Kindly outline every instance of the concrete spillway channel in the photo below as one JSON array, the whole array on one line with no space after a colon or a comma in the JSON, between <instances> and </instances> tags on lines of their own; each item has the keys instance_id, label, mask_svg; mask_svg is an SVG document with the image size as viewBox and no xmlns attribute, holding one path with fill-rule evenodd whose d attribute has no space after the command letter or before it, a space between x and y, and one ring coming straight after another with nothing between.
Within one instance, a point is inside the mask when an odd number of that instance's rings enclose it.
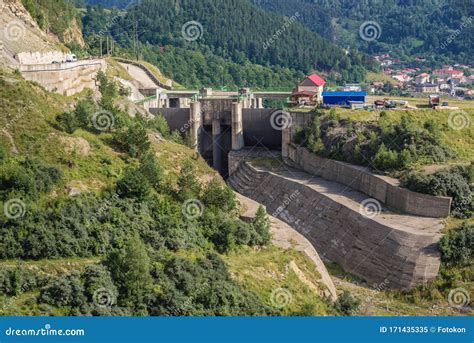
<instances>
[{"instance_id":1,"label":"concrete spillway channel","mask_svg":"<svg viewBox=\"0 0 474 343\"><path fill-rule=\"evenodd\" d=\"M285 222L307 238L314 246L322 258L338 263L345 271L362 278L370 284L384 284L384 287L396 289L409 289L418 284L434 279L437 275L440 263L437 245L441 235L442 224L441 219L393 213L381 205L379 211L367 212L362 205L369 197L344 185L287 167L276 170L253 166L247 162L241 162L227 181L238 192L264 205L269 213Z\"/></svg>"}]
</instances>

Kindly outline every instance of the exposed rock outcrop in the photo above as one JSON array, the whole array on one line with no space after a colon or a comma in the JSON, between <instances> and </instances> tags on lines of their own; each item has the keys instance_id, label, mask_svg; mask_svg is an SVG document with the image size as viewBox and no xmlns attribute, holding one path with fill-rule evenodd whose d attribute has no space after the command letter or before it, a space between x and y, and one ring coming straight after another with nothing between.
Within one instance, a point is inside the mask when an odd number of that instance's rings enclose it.
<instances>
[{"instance_id":1,"label":"exposed rock outcrop","mask_svg":"<svg viewBox=\"0 0 474 343\"><path fill-rule=\"evenodd\" d=\"M60 41L56 36L46 33L41 30L36 22L22 4L20 0L0 0L0 58L9 65L19 63L14 57L19 53L35 51L40 52L46 52L58 49L57 45Z\"/></svg>"}]
</instances>

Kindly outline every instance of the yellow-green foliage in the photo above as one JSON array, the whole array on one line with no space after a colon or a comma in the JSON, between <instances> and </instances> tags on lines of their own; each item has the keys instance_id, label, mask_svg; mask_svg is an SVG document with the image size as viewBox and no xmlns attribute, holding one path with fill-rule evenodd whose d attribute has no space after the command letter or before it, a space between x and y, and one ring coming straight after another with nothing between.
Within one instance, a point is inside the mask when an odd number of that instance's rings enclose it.
<instances>
[{"instance_id":1,"label":"yellow-green foliage","mask_svg":"<svg viewBox=\"0 0 474 343\"><path fill-rule=\"evenodd\" d=\"M290 300L288 304L282 308L283 313L287 315L326 315L330 313L330 309L327 303L323 301L321 297L316 294L315 290L311 288L299 278L290 266L291 261L295 263L299 269L303 272L306 279L320 290L322 290L326 287L319 283L320 276L312 262L303 255L293 250L284 250L274 247L270 247L259 251L249 249L240 251L223 257L230 268L229 269L236 279L248 289L257 293L268 305L273 306L272 297L272 292L276 292L280 289L284 289Z\"/></svg>"},{"instance_id":2,"label":"yellow-green foliage","mask_svg":"<svg viewBox=\"0 0 474 343\"><path fill-rule=\"evenodd\" d=\"M133 79L124 67L118 63L115 59L111 58L106 58L106 59L108 65L107 72L107 76L112 77L118 77L125 80L132 81L133 81Z\"/></svg>"}]
</instances>

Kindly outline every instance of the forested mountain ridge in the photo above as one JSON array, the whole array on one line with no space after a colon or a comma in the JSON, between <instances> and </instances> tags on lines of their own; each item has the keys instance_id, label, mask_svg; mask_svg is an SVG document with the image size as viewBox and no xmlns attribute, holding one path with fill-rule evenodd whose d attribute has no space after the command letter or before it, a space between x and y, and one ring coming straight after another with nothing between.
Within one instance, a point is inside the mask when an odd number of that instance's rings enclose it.
<instances>
[{"instance_id":1,"label":"forested mountain ridge","mask_svg":"<svg viewBox=\"0 0 474 343\"><path fill-rule=\"evenodd\" d=\"M75 0L75 1L78 6L91 5L100 5L106 7L114 7L122 9L127 7L131 5L130 4L140 0Z\"/></svg>"},{"instance_id":2,"label":"forested mountain ridge","mask_svg":"<svg viewBox=\"0 0 474 343\"><path fill-rule=\"evenodd\" d=\"M230 1L218 0L189 1L185 0L143 0L138 4L127 9L127 13L114 22L109 29L110 33L122 46L133 47L134 27L136 27L139 41L150 51L159 46L162 53L167 48L183 48L187 51L196 52L198 58L208 58L210 54L234 64L233 77L234 84L240 77L235 69L251 64L274 68L285 68L304 74L314 69L327 74L329 78L336 80L355 81L363 79L367 68L371 68L371 60L356 52L349 54L316 34L311 32L292 18L285 18L262 10L245 0L234 0ZM189 22L196 22L199 37L190 41L183 38L183 26ZM87 23L91 23L90 16L85 16L85 34L88 34ZM156 52L154 58L158 64L164 59ZM179 82L186 83L174 75L169 75ZM166 67L159 65L166 73Z\"/></svg>"},{"instance_id":3,"label":"forested mountain ridge","mask_svg":"<svg viewBox=\"0 0 474 343\"><path fill-rule=\"evenodd\" d=\"M422 56L439 64L446 62L472 63L474 27L474 8L472 1L464 0L447 1L443 0L421 0L417 1L381 0L360 1L354 0L251 0L258 6L282 15L290 15L299 10L302 15L297 19L310 29L342 47L356 48L367 53L391 52L403 60L409 60L416 56ZM376 40L370 41L363 40L359 35L360 26L366 21L375 21L380 27L380 35Z\"/></svg>"}]
</instances>

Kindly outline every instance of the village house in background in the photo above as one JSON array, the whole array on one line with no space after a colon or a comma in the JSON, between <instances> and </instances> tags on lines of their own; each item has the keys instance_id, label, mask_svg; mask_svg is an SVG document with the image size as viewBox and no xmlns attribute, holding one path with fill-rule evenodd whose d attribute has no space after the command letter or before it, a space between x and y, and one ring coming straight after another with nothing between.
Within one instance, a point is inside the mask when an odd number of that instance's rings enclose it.
<instances>
[{"instance_id":1,"label":"village house in background","mask_svg":"<svg viewBox=\"0 0 474 343\"><path fill-rule=\"evenodd\" d=\"M429 83L422 83L416 85L416 92L423 93L438 93L439 91L439 87L437 84Z\"/></svg>"},{"instance_id":2,"label":"village house in background","mask_svg":"<svg viewBox=\"0 0 474 343\"><path fill-rule=\"evenodd\" d=\"M403 65L401 61L390 56L390 54L373 55L374 59L379 62L381 67L383 68L384 74L397 81L387 88L385 84L380 85L380 82L372 82L368 90L372 93L390 91L393 89L397 89L401 92L416 94L417 93L432 93L443 94L462 98L466 96L472 96L474 93L472 88L474 84L474 69L470 66L458 64L452 65L446 65L439 69L432 69L426 66L421 69L422 65L413 68L409 68ZM427 60L422 57L418 57L414 60L418 63L423 63Z\"/></svg>"},{"instance_id":3,"label":"village house in background","mask_svg":"<svg viewBox=\"0 0 474 343\"><path fill-rule=\"evenodd\" d=\"M298 84L291 95L291 103L295 105L306 106L313 106L322 103L322 94L324 86L327 82L318 75L313 73L305 78L305 79Z\"/></svg>"}]
</instances>

